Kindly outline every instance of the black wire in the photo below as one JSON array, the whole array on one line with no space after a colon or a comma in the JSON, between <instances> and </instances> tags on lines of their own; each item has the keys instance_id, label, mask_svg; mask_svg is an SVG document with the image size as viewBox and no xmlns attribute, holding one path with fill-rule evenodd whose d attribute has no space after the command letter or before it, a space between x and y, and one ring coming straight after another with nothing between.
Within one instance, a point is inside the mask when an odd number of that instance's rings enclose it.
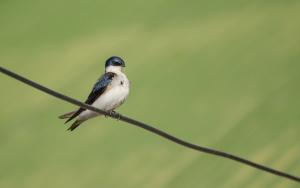
<instances>
[{"instance_id":1,"label":"black wire","mask_svg":"<svg viewBox=\"0 0 300 188\"><path fill-rule=\"evenodd\" d=\"M4 68L0 66L0 71L5 74L37 89L48 94L65 101L89 110L112 117L112 118L120 120L136 126L146 130L162 137L180 145L191 149L206 153L225 158L244 164L263 171L298 182L300 184L300 177L295 176L281 171L277 170L271 168L242 158L231 154L216 150L204 147L187 142L158 129L139 121L130 118L125 116L118 113L106 113L106 112L86 104L57 92L52 90L32 81L21 76Z\"/></svg>"}]
</instances>

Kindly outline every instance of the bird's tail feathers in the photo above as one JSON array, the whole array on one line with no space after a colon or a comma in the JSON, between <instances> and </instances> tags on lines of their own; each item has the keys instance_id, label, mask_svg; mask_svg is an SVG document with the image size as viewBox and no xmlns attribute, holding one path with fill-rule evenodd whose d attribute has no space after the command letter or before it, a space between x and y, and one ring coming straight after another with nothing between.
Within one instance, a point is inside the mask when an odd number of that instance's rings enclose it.
<instances>
[{"instance_id":1,"label":"bird's tail feathers","mask_svg":"<svg viewBox=\"0 0 300 188\"><path fill-rule=\"evenodd\" d=\"M61 119L64 119L69 118L77 111L71 111L73 112L69 112L58 117Z\"/></svg>"},{"instance_id":2,"label":"bird's tail feathers","mask_svg":"<svg viewBox=\"0 0 300 188\"><path fill-rule=\"evenodd\" d=\"M77 120L66 130L72 131L77 128L80 124L84 122L84 120Z\"/></svg>"}]
</instances>

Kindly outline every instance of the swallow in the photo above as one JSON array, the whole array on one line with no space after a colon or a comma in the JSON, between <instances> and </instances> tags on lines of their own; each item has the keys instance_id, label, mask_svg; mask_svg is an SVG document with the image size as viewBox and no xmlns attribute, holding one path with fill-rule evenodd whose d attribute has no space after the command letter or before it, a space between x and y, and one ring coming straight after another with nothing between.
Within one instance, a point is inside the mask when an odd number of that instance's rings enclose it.
<instances>
[{"instance_id":1,"label":"swallow","mask_svg":"<svg viewBox=\"0 0 300 188\"><path fill-rule=\"evenodd\" d=\"M109 113L113 113L115 109L124 103L128 96L130 89L130 83L127 77L124 73L125 62L121 58L116 56L113 56L106 60L105 65L105 72L97 81L94 85L92 89L85 102L85 103ZM76 118L72 125L67 129L72 131L78 127L82 123L101 114L82 108L76 110L59 116L60 119L67 119L65 124Z\"/></svg>"}]
</instances>

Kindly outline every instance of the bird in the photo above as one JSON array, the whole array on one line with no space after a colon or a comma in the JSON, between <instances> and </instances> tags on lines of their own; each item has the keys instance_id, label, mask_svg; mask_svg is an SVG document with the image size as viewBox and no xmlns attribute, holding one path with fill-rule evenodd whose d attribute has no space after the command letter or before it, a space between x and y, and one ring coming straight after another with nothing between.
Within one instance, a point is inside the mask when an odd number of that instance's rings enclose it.
<instances>
[{"instance_id":1,"label":"bird","mask_svg":"<svg viewBox=\"0 0 300 188\"><path fill-rule=\"evenodd\" d=\"M129 94L130 88L130 82L124 72L125 64L124 60L117 56L112 56L106 60L105 65L105 73L97 80L92 89L85 102L85 103L93 106L94 107L104 111L108 113L115 113L115 109L117 108L125 102ZM101 114L82 108L78 108L77 110L63 114L63 115L59 116L60 119L66 119L65 124L76 118L76 119L72 124L67 130L72 131L76 129L79 125L88 120L97 116L101 115Z\"/></svg>"}]
</instances>

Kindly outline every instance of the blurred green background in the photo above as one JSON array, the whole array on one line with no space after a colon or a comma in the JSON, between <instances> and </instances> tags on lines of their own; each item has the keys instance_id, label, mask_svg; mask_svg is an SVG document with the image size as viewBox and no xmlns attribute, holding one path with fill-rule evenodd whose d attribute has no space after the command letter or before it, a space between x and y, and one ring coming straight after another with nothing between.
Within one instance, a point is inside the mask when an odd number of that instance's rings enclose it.
<instances>
[{"instance_id":1,"label":"blurred green background","mask_svg":"<svg viewBox=\"0 0 300 188\"><path fill-rule=\"evenodd\" d=\"M295 0L277 1L236 1L193 1L163 0L143 1L87 0L83 1L59 0L48 1L34 0L1 0L0 5L0 59L1 65L51 88L81 100L85 99L94 83L104 71L104 61L111 55L120 55L127 63L126 72L132 83L131 92L127 102L119 109L121 113L148 123L191 142L232 153L300 176L300 149L299 145L300 129L300 62L300 2ZM296 183L255 170L233 162L183 148L139 129L111 119L96 118L88 122L72 133L66 131L67 127L57 116L76 107L48 96L0 74L1 95L0 132L0 187L7 188L89 187L156 188L208 187L233 188L247 187L256 188L274 188L299 187Z\"/></svg>"}]
</instances>

